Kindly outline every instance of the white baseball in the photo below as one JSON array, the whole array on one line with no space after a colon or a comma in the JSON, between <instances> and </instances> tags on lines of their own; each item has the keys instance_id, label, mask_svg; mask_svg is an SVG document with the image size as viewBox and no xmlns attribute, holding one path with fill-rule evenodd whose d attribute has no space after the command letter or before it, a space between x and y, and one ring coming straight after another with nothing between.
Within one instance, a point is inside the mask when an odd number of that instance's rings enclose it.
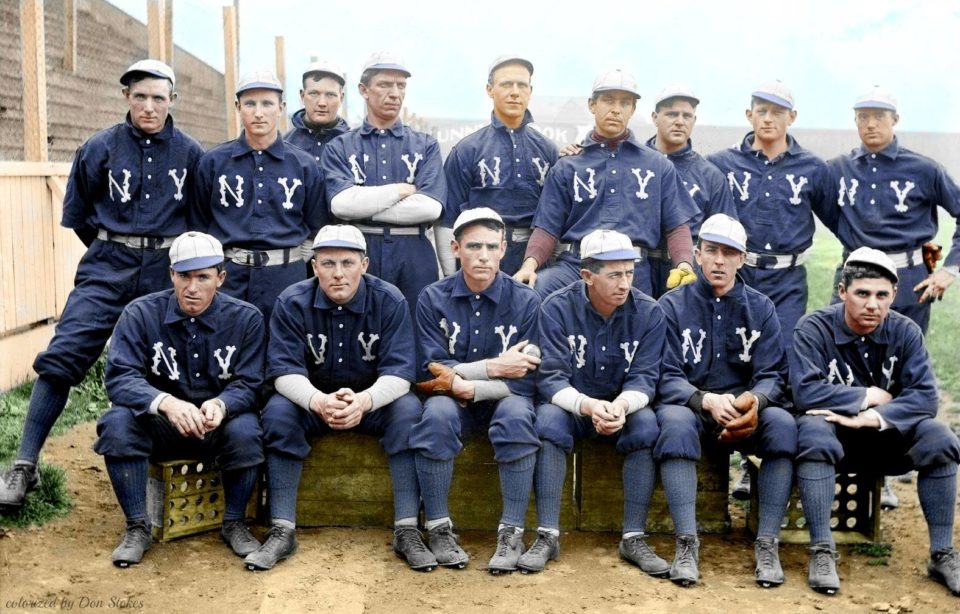
<instances>
[{"instance_id":1,"label":"white baseball","mask_svg":"<svg viewBox=\"0 0 960 614\"><path fill-rule=\"evenodd\" d=\"M538 346L532 344L528 344L520 351L523 353L531 356L537 358L541 358L541 352Z\"/></svg>"}]
</instances>

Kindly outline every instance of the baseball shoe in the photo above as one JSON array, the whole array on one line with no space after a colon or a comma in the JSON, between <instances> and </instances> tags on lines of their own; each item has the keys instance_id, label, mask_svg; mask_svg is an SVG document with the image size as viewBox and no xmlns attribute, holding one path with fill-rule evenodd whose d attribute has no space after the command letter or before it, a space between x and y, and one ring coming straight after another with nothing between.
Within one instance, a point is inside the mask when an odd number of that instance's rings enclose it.
<instances>
[{"instance_id":1,"label":"baseball shoe","mask_svg":"<svg viewBox=\"0 0 960 614\"><path fill-rule=\"evenodd\" d=\"M242 520L230 520L223 522L220 534L223 540L237 556L245 557L258 549L261 545L251 533Z\"/></svg>"},{"instance_id":2,"label":"baseball shoe","mask_svg":"<svg viewBox=\"0 0 960 614\"><path fill-rule=\"evenodd\" d=\"M462 569L467 565L469 558L465 551L459 546L458 535L454 533L450 521L427 531L429 548L436 558L439 565L451 568Z\"/></svg>"},{"instance_id":3,"label":"baseball shoe","mask_svg":"<svg viewBox=\"0 0 960 614\"><path fill-rule=\"evenodd\" d=\"M559 537L548 532L538 530L537 538L531 546L518 560L517 567L524 573L539 572L544 570L548 561L556 559L559 553Z\"/></svg>"},{"instance_id":4,"label":"baseball shoe","mask_svg":"<svg viewBox=\"0 0 960 614\"><path fill-rule=\"evenodd\" d=\"M755 574L757 584L765 589L783 584L785 579L778 552L778 540L774 538L765 537L755 540Z\"/></svg>"},{"instance_id":5,"label":"baseball shoe","mask_svg":"<svg viewBox=\"0 0 960 614\"><path fill-rule=\"evenodd\" d=\"M895 509L899 507L899 501L898 497L891 487L891 478L887 475L884 479L884 483L881 492L880 500L881 508L885 510Z\"/></svg>"},{"instance_id":6,"label":"baseball shoe","mask_svg":"<svg viewBox=\"0 0 960 614\"><path fill-rule=\"evenodd\" d=\"M266 541L257 549L245 557L244 562L246 569L253 571L272 569L277 563L293 555L297 550L296 529L274 524L268 532Z\"/></svg>"},{"instance_id":7,"label":"baseball shoe","mask_svg":"<svg viewBox=\"0 0 960 614\"><path fill-rule=\"evenodd\" d=\"M490 560L487 567L490 574L497 575L517 570L517 563L523 552L522 530L512 526L506 526L498 531L497 547L494 555Z\"/></svg>"},{"instance_id":8,"label":"baseball shoe","mask_svg":"<svg viewBox=\"0 0 960 614\"><path fill-rule=\"evenodd\" d=\"M115 566L125 568L140 562L145 552L152 546L152 536L149 526L144 522L128 523L125 533L120 543L112 553L112 561Z\"/></svg>"},{"instance_id":9,"label":"baseball shoe","mask_svg":"<svg viewBox=\"0 0 960 614\"><path fill-rule=\"evenodd\" d=\"M899 483L906 484L911 484L913 481L913 471L910 471L895 477Z\"/></svg>"},{"instance_id":10,"label":"baseball shoe","mask_svg":"<svg viewBox=\"0 0 960 614\"><path fill-rule=\"evenodd\" d=\"M740 461L740 475L732 490L731 495L735 500L745 501L750 499L751 484L749 471L748 470L748 460L745 458Z\"/></svg>"},{"instance_id":11,"label":"baseball shoe","mask_svg":"<svg viewBox=\"0 0 960 614\"><path fill-rule=\"evenodd\" d=\"M827 543L813 545L807 549L811 555L808 571L808 585L815 591L829 595L833 595L839 590L840 582L836 567L836 562L839 558L839 554Z\"/></svg>"},{"instance_id":12,"label":"baseball shoe","mask_svg":"<svg viewBox=\"0 0 960 614\"><path fill-rule=\"evenodd\" d=\"M663 559L656 554L646 541L646 535L642 533L628 538L622 538L619 544L619 554L621 558L637 566L643 571L649 575L660 578L666 577L670 571L670 565Z\"/></svg>"},{"instance_id":13,"label":"baseball shoe","mask_svg":"<svg viewBox=\"0 0 960 614\"><path fill-rule=\"evenodd\" d=\"M40 487L40 475L36 465L25 461L16 461L12 467L0 474L0 508L7 508L11 511L15 511L22 507L27 493Z\"/></svg>"},{"instance_id":14,"label":"baseball shoe","mask_svg":"<svg viewBox=\"0 0 960 614\"><path fill-rule=\"evenodd\" d=\"M412 570L428 572L433 570L438 564L437 559L424 543L420 531L414 526L400 526L395 528L393 539L393 548L398 557L404 559Z\"/></svg>"},{"instance_id":15,"label":"baseball shoe","mask_svg":"<svg viewBox=\"0 0 960 614\"><path fill-rule=\"evenodd\" d=\"M676 550L674 560L669 570L669 579L679 585L686 587L697 583L699 579L698 565L699 561L699 547L700 543L696 535L677 535L676 540Z\"/></svg>"},{"instance_id":16,"label":"baseball shoe","mask_svg":"<svg viewBox=\"0 0 960 614\"><path fill-rule=\"evenodd\" d=\"M947 587L954 596L960 597L960 554L954 548L939 551L933 554L927 565L928 575L935 580L947 586Z\"/></svg>"}]
</instances>

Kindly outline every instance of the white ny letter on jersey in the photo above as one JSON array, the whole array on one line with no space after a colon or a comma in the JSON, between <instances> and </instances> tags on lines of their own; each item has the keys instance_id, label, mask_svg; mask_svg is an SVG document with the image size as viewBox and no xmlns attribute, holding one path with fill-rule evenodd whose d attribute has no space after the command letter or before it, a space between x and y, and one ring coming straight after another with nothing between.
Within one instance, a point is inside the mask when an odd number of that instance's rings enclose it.
<instances>
[{"instance_id":1,"label":"white ny letter on jersey","mask_svg":"<svg viewBox=\"0 0 960 614\"><path fill-rule=\"evenodd\" d=\"M123 182L122 186L115 180L112 174L112 170L108 170L108 178L111 201L115 201L114 194L114 187L120 194L120 202L125 203L131 200L129 189L131 174L127 169L122 169L123 178Z\"/></svg>"},{"instance_id":2,"label":"white ny letter on jersey","mask_svg":"<svg viewBox=\"0 0 960 614\"><path fill-rule=\"evenodd\" d=\"M453 333L451 335L448 323L446 319L442 318L439 323L440 328L444 331L445 335L448 339L448 351L451 356L454 354L457 337L461 329L459 324L454 321L453 324Z\"/></svg>"},{"instance_id":3,"label":"white ny letter on jersey","mask_svg":"<svg viewBox=\"0 0 960 614\"><path fill-rule=\"evenodd\" d=\"M498 326L494 328L494 332L501 338L502 344L502 353L505 353L508 349L511 338L518 332L517 328L511 324L506 335L504 334L505 328L503 325Z\"/></svg>"},{"instance_id":4,"label":"white ny letter on jersey","mask_svg":"<svg viewBox=\"0 0 960 614\"><path fill-rule=\"evenodd\" d=\"M848 386L852 386L854 380L854 376L850 367L847 363L843 363L847 370L847 376L845 380L838 367L837 359L832 359L828 365L828 383L833 384L835 380Z\"/></svg>"},{"instance_id":5,"label":"white ny letter on jersey","mask_svg":"<svg viewBox=\"0 0 960 614\"><path fill-rule=\"evenodd\" d=\"M881 370L887 381L885 388L887 391L891 388L894 382L893 375L894 368L895 364L898 360L898 356L891 356L889 360L889 367L885 367L881 365Z\"/></svg>"},{"instance_id":6,"label":"white ny letter on jersey","mask_svg":"<svg viewBox=\"0 0 960 614\"><path fill-rule=\"evenodd\" d=\"M702 190L699 185L695 183L692 188L687 187L689 182L683 181L684 186L688 188L688 193L691 198L698 192Z\"/></svg>"},{"instance_id":7,"label":"white ny letter on jersey","mask_svg":"<svg viewBox=\"0 0 960 614\"><path fill-rule=\"evenodd\" d=\"M364 354L362 358L366 363L376 359L376 355L372 353L372 345L381 337L377 334L370 334L368 341L364 342L364 333L360 332L358 335L358 340L364 351Z\"/></svg>"},{"instance_id":8,"label":"white ny letter on jersey","mask_svg":"<svg viewBox=\"0 0 960 614\"><path fill-rule=\"evenodd\" d=\"M224 380L230 379L232 375L229 371L231 360L237 346L230 345L226 347L226 358L221 358L221 349L217 348L214 353L214 356L217 361L220 368L221 372L218 376L219 379Z\"/></svg>"},{"instance_id":9,"label":"white ny letter on jersey","mask_svg":"<svg viewBox=\"0 0 960 614\"><path fill-rule=\"evenodd\" d=\"M286 176L277 179L278 184L280 184L284 190L285 194L285 200L282 204L283 209L290 209L293 207L292 198L297 188L302 185L301 181L297 178L294 178L292 187L288 187Z\"/></svg>"},{"instance_id":10,"label":"white ny letter on jersey","mask_svg":"<svg viewBox=\"0 0 960 614\"><path fill-rule=\"evenodd\" d=\"M693 359L694 364L698 364L701 361L702 347L706 334L703 329L699 329L699 340L695 345L692 340L691 329L688 328L683 330L682 335L683 339L682 348L682 352L684 363L688 362L687 359L687 351L691 350L693 355Z\"/></svg>"},{"instance_id":11,"label":"white ny letter on jersey","mask_svg":"<svg viewBox=\"0 0 960 614\"><path fill-rule=\"evenodd\" d=\"M746 327L739 327L735 329L736 334L740 336L743 346L743 351L739 354L739 358L745 362L750 362L751 358L751 350L754 343L761 335L761 331L751 330L749 341L746 336Z\"/></svg>"},{"instance_id":12,"label":"white ny letter on jersey","mask_svg":"<svg viewBox=\"0 0 960 614\"><path fill-rule=\"evenodd\" d=\"M586 338L582 335L568 335L568 341L571 352L575 356L576 366L579 369L585 366L585 353L587 342ZM577 347L577 341L579 341L579 347Z\"/></svg>"},{"instance_id":13,"label":"white ny letter on jersey","mask_svg":"<svg viewBox=\"0 0 960 614\"><path fill-rule=\"evenodd\" d=\"M494 168L491 170L487 164L485 158L480 160L478 163L478 168L480 172L481 186L483 188L487 187L487 176L489 175L492 179L492 185L499 185L500 181L500 162L501 160L499 156L493 156Z\"/></svg>"},{"instance_id":14,"label":"white ny letter on jersey","mask_svg":"<svg viewBox=\"0 0 960 614\"><path fill-rule=\"evenodd\" d=\"M631 173L637 178L639 190L634 194L642 200L648 199L648 195L646 191L646 188L651 178L655 176L654 172L650 170L647 170L643 177L640 176L641 169L637 168L631 168Z\"/></svg>"},{"instance_id":15,"label":"white ny letter on jersey","mask_svg":"<svg viewBox=\"0 0 960 614\"><path fill-rule=\"evenodd\" d=\"M545 180L546 175L550 167L550 163L543 163L539 157L532 157L531 160L532 164L536 167L539 173L539 177L536 181L539 186L543 187Z\"/></svg>"},{"instance_id":16,"label":"white ny letter on jersey","mask_svg":"<svg viewBox=\"0 0 960 614\"><path fill-rule=\"evenodd\" d=\"M898 212L905 213L908 209L905 203L908 194L916 185L910 181L905 181L904 188L901 192L899 185L899 181L891 181L890 186L895 192L899 201L895 208Z\"/></svg>"},{"instance_id":17,"label":"white ny letter on jersey","mask_svg":"<svg viewBox=\"0 0 960 614\"><path fill-rule=\"evenodd\" d=\"M633 348L631 352L630 347L630 342L624 342L619 344L619 346L624 352L625 357L627 364L627 368L624 369L625 372L628 372L638 348L639 342L635 339L632 343Z\"/></svg>"},{"instance_id":18,"label":"white ny letter on jersey","mask_svg":"<svg viewBox=\"0 0 960 614\"><path fill-rule=\"evenodd\" d=\"M587 168L586 171L588 175L588 182L584 183L580 178L576 170L573 178L574 196L575 202L583 202L583 199L580 195L580 187L585 189L591 199L596 198L597 194L597 191L595 187L595 170L591 168Z\"/></svg>"},{"instance_id":19,"label":"white ny letter on jersey","mask_svg":"<svg viewBox=\"0 0 960 614\"><path fill-rule=\"evenodd\" d=\"M175 201L180 201L184 198L182 193L187 173L187 169L183 169L182 177L178 177L175 169L170 169L167 174L172 178L175 184L176 190L174 197Z\"/></svg>"},{"instance_id":20,"label":"white ny letter on jersey","mask_svg":"<svg viewBox=\"0 0 960 614\"><path fill-rule=\"evenodd\" d=\"M220 204L225 207L229 207L226 197L228 191L234 199L238 208L244 206L243 193L243 177L235 174L236 184L236 190L231 189L227 182L227 178L224 174L219 177L220 193Z\"/></svg>"},{"instance_id":21,"label":"white ny letter on jersey","mask_svg":"<svg viewBox=\"0 0 960 614\"><path fill-rule=\"evenodd\" d=\"M313 335L309 333L307 335L307 344L314 358L314 364L319 365L323 363L325 358L325 350L327 342L327 337L322 334L318 334L317 337L320 345L319 349L314 348L313 340Z\"/></svg>"},{"instance_id":22,"label":"white ny letter on jersey","mask_svg":"<svg viewBox=\"0 0 960 614\"><path fill-rule=\"evenodd\" d=\"M795 175L791 174L787 174L785 177L792 189L793 195L789 200L790 203L794 205L800 205L802 201L800 197L801 190L808 181L805 176L800 176L799 180L796 184L794 181Z\"/></svg>"},{"instance_id":23,"label":"white ny letter on jersey","mask_svg":"<svg viewBox=\"0 0 960 614\"><path fill-rule=\"evenodd\" d=\"M751 173L747 171L743 171L744 179L743 183L741 184L736 181L734 172L730 171L727 175L728 181L731 191L735 191L739 193L740 200L745 201L749 199L749 193L748 188L751 177Z\"/></svg>"},{"instance_id":24,"label":"white ny letter on jersey","mask_svg":"<svg viewBox=\"0 0 960 614\"><path fill-rule=\"evenodd\" d=\"M851 207L855 205L855 198L859 183L856 178L851 178L849 189L847 186L846 181L846 177L842 176L839 183L838 204L841 207L848 203ZM847 203L843 202L846 195Z\"/></svg>"},{"instance_id":25,"label":"white ny letter on jersey","mask_svg":"<svg viewBox=\"0 0 960 614\"><path fill-rule=\"evenodd\" d=\"M356 154L352 154L348 159L351 167L351 172L353 173L355 184L360 185L365 184L366 178L365 173L358 162ZM363 158L364 164L369 161L369 157L367 154L363 154Z\"/></svg>"},{"instance_id":26,"label":"white ny letter on jersey","mask_svg":"<svg viewBox=\"0 0 960 614\"><path fill-rule=\"evenodd\" d=\"M159 341L153 344L154 353L152 361L151 371L156 375L161 375L158 368L162 360L168 372L167 378L173 381L178 380L180 376L177 363L175 359L176 353L176 349L172 347L167 348L169 355L169 361L163 351L163 342Z\"/></svg>"},{"instance_id":27,"label":"white ny letter on jersey","mask_svg":"<svg viewBox=\"0 0 960 614\"><path fill-rule=\"evenodd\" d=\"M414 158L411 164L408 154L402 154L401 159L408 169L409 173L406 179L406 183L413 184L415 176L417 165L419 161L423 160L423 155L419 153L414 153Z\"/></svg>"}]
</instances>

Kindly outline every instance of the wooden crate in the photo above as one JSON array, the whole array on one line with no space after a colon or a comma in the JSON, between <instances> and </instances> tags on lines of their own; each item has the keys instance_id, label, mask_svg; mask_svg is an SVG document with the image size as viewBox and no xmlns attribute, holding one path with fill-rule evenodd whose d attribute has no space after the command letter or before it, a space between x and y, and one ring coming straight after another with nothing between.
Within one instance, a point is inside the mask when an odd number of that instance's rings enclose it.
<instances>
[{"instance_id":1,"label":"wooden crate","mask_svg":"<svg viewBox=\"0 0 960 614\"><path fill-rule=\"evenodd\" d=\"M603 438L583 440L577 449L578 467L576 480L579 489L580 529L591 531L618 531L622 530L623 500L622 469L624 456L617 453L611 440ZM730 530L731 524L728 506L729 460L728 452L716 448L705 446L703 456L697 467L698 484L697 501L697 524L699 533L722 533ZM673 533L674 527L663 489L658 477L657 484L652 497L648 514L647 531L651 533Z\"/></svg>"}]
</instances>

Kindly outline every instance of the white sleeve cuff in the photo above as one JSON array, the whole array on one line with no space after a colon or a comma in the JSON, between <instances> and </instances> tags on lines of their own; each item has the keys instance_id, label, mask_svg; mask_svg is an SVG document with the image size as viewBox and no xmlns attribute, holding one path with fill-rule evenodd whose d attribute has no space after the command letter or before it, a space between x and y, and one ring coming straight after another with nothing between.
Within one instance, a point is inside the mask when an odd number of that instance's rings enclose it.
<instances>
[{"instance_id":1,"label":"white sleeve cuff","mask_svg":"<svg viewBox=\"0 0 960 614\"><path fill-rule=\"evenodd\" d=\"M485 381L490 379L487 372L486 360L482 360L468 363L460 363L454 366L454 371L465 380L474 382L479 381Z\"/></svg>"},{"instance_id":2,"label":"white sleeve cuff","mask_svg":"<svg viewBox=\"0 0 960 614\"><path fill-rule=\"evenodd\" d=\"M159 413L159 407L165 398L172 395L166 393L160 393L152 400L150 404L148 409L148 413L156 415Z\"/></svg>"},{"instance_id":3,"label":"white sleeve cuff","mask_svg":"<svg viewBox=\"0 0 960 614\"><path fill-rule=\"evenodd\" d=\"M391 184L380 186L354 186L342 191L332 198L330 204L331 212L336 216L345 220L359 220L370 219L376 214L394 205L400 198L399 188Z\"/></svg>"},{"instance_id":4,"label":"white sleeve cuff","mask_svg":"<svg viewBox=\"0 0 960 614\"><path fill-rule=\"evenodd\" d=\"M456 259L452 253L451 242L454 236L452 229L444 226L436 225L434 229L436 239L435 246L440 266L444 276L450 276L456 272Z\"/></svg>"},{"instance_id":5,"label":"white sleeve cuff","mask_svg":"<svg viewBox=\"0 0 960 614\"><path fill-rule=\"evenodd\" d=\"M587 395L581 393L572 387L567 387L555 393L551 400L552 403L577 416L582 415L580 410L582 403Z\"/></svg>"},{"instance_id":6,"label":"white sleeve cuff","mask_svg":"<svg viewBox=\"0 0 960 614\"><path fill-rule=\"evenodd\" d=\"M505 382L498 380L493 380L489 381L474 381L474 401L478 402L483 401L502 399L512 394L508 386Z\"/></svg>"},{"instance_id":7,"label":"white sleeve cuff","mask_svg":"<svg viewBox=\"0 0 960 614\"><path fill-rule=\"evenodd\" d=\"M399 377L390 375L382 375L365 391L371 396L372 404L371 412L376 410L394 401L407 393L410 389L410 382Z\"/></svg>"},{"instance_id":8,"label":"white sleeve cuff","mask_svg":"<svg viewBox=\"0 0 960 614\"><path fill-rule=\"evenodd\" d=\"M371 215L370 219L377 222L401 225L409 225L426 223L435 221L440 215L442 211L442 204L434 198L422 193L415 193L376 213Z\"/></svg>"},{"instance_id":9,"label":"white sleeve cuff","mask_svg":"<svg viewBox=\"0 0 960 614\"><path fill-rule=\"evenodd\" d=\"M640 410L649 404L649 397L644 392L629 390L625 390L618 395L617 400L622 400L626 402L628 406L626 414L628 415Z\"/></svg>"},{"instance_id":10,"label":"white sleeve cuff","mask_svg":"<svg viewBox=\"0 0 960 614\"><path fill-rule=\"evenodd\" d=\"M302 258L304 262L308 262L312 259L314 254L312 247L314 237L309 237L300 244L300 253Z\"/></svg>"},{"instance_id":11,"label":"white sleeve cuff","mask_svg":"<svg viewBox=\"0 0 960 614\"><path fill-rule=\"evenodd\" d=\"M869 413L875 415L880 423L879 431L881 431L889 429L893 427L883 418L881 414L871 407L870 409L866 409L863 413Z\"/></svg>"},{"instance_id":12,"label":"white sleeve cuff","mask_svg":"<svg viewBox=\"0 0 960 614\"><path fill-rule=\"evenodd\" d=\"M277 377L274 384L278 393L279 393L295 404L304 409L310 411L310 403L313 396L321 391L314 387L307 377L299 374L289 374Z\"/></svg>"}]
</instances>

